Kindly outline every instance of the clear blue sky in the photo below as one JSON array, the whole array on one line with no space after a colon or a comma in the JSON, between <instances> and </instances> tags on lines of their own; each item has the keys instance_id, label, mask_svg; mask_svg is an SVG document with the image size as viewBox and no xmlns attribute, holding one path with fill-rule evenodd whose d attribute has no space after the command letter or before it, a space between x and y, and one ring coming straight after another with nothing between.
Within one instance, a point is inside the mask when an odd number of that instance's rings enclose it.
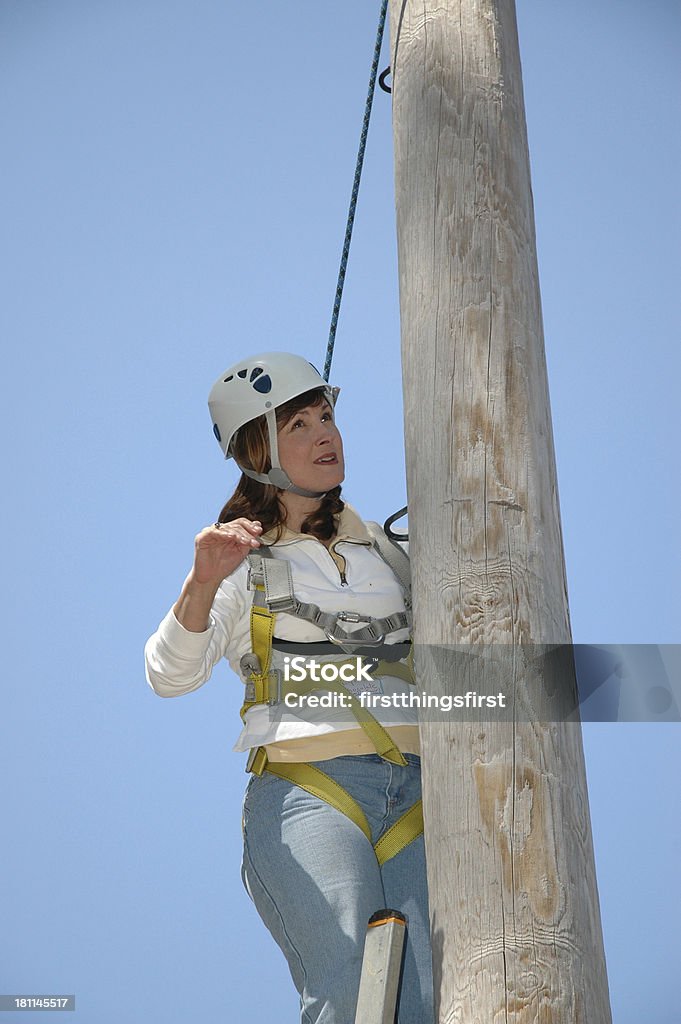
<instances>
[{"instance_id":1,"label":"clear blue sky","mask_svg":"<svg viewBox=\"0 0 681 1024\"><path fill-rule=\"evenodd\" d=\"M249 351L287 347L322 361L379 3L242 3L220 0L3 0L0 4L2 286L5 588L5 663L0 730L2 821L0 992L76 992L82 1024L274 1019L295 1024L298 1004L281 958L247 901L239 877L242 758L230 752L238 729L239 686L225 666L199 693L163 702L143 682L142 644L173 600L190 562L194 533L212 520L235 481L212 438L205 401L211 382L233 359ZM547 349L574 639L597 643L680 643L678 195L681 10L673 0L518 0ZM593 826L615 1024L678 1024L680 725L585 725ZM338 409L350 467L344 493L369 517L381 519L404 503L398 323L389 97L379 93L376 102L332 379L344 389Z\"/></svg>"}]
</instances>

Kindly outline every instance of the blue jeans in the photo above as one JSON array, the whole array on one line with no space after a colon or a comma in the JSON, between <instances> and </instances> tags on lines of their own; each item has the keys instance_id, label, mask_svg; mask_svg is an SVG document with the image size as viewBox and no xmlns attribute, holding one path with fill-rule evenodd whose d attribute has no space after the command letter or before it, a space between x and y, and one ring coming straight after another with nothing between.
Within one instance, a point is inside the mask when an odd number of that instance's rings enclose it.
<instances>
[{"instance_id":1,"label":"blue jeans","mask_svg":"<svg viewBox=\"0 0 681 1024\"><path fill-rule=\"evenodd\" d=\"M374 850L360 829L343 814L295 785L266 772L250 780L244 802L244 849L242 879L261 917L285 955L301 1002L301 1024L354 1024L355 1011L367 921L376 910L386 907L404 912L408 925L397 1024L434 1024L431 954L423 835L419 837L379 868ZM347 756L314 763L350 792L364 810L375 842L420 796L420 758L406 753L407 767L396 766L375 755Z\"/></svg>"}]
</instances>

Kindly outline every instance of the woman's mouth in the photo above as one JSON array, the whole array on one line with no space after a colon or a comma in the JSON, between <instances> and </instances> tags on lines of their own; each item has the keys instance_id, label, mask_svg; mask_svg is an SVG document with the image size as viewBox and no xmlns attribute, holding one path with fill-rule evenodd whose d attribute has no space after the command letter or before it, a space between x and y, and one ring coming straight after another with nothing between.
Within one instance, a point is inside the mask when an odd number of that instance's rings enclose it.
<instances>
[{"instance_id":1,"label":"woman's mouth","mask_svg":"<svg viewBox=\"0 0 681 1024\"><path fill-rule=\"evenodd\" d=\"M321 465L334 465L338 463L337 457L335 453L329 453L314 460L314 464Z\"/></svg>"}]
</instances>

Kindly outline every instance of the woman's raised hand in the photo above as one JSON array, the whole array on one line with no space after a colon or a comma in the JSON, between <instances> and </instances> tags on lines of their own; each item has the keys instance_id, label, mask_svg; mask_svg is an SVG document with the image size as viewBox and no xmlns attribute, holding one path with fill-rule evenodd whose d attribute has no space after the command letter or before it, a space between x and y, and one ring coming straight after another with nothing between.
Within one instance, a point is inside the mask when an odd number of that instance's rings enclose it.
<instances>
[{"instance_id":1,"label":"woman's raised hand","mask_svg":"<svg viewBox=\"0 0 681 1024\"><path fill-rule=\"evenodd\" d=\"M251 551L259 548L262 529L260 522L241 517L228 523L210 526L201 531L195 538L195 548L194 563L191 575L196 584L219 584L236 569Z\"/></svg>"},{"instance_id":2,"label":"woman's raised hand","mask_svg":"<svg viewBox=\"0 0 681 1024\"><path fill-rule=\"evenodd\" d=\"M241 518L225 524L215 524L202 530L195 538L195 548L194 563L173 610L178 622L191 632L202 632L207 628L212 605L220 583L238 567L250 551L259 548L262 525L257 521Z\"/></svg>"}]
</instances>

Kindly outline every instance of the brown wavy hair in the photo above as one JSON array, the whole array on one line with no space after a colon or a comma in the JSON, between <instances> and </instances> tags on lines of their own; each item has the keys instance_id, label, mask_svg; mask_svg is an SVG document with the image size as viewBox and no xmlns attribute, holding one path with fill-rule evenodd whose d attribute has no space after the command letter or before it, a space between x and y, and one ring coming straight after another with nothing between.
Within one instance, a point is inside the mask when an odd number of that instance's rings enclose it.
<instances>
[{"instance_id":1,"label":"brown wavy hair","mask_svg":"<svg viewBox=\"0 0 681 1024\"><path fill-rule=\"evenodd\" d=\"M259 520L265 533L273 529L277 530L275 539L279 539L286 524L286 509L280 499L281 491L273 485L260 483L242 473L238 485L222 509L217 521L224 524L240 517ZM230 451L239 467L245 467L259 473L266 473L271 467L269 452L269 437L266 419L263 415L241 427L231 442ZM344 508L340 484L324 496L318 509L314 510L303 522L300 532L308 533L322 541L330 540L334 536L337 526L336 518ZM318 388L303 393L276 409L277 429L281 429L303 408L319 406L328 399L324 388Z\"/></svg>"}]
</instances>

